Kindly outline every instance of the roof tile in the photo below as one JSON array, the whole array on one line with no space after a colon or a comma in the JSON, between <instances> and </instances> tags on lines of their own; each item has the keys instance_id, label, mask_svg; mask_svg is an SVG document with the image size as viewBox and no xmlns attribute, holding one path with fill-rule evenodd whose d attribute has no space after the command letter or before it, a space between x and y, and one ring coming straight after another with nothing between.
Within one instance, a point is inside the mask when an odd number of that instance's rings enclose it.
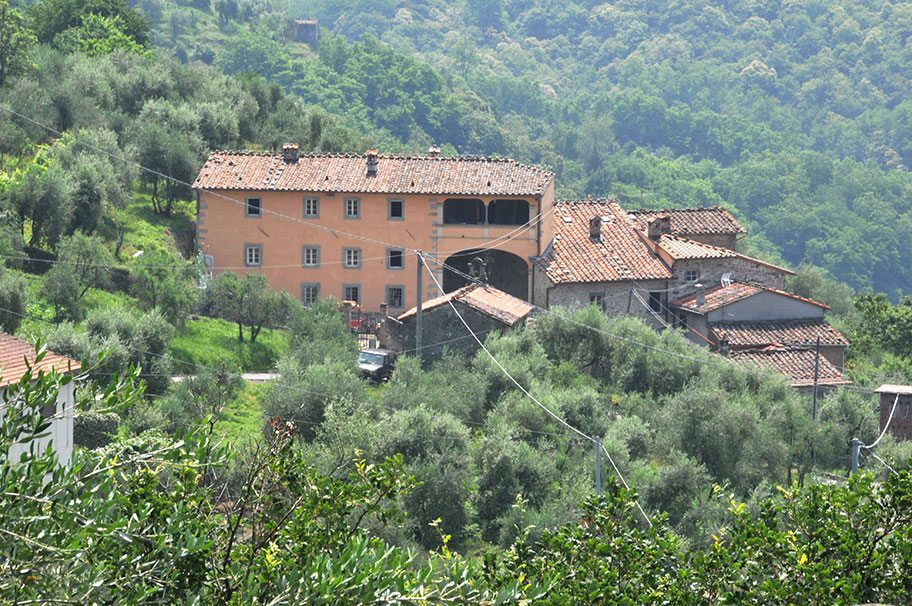
<instances>
[{"instance_id":1,"label":"roof tile","mask_svg":"<svg viewBox=\"0 0 912 606\"><path fill-rule=\"evenodd\" d=\"M793 387L806 387L814 384L814 368L818 357L814 350L806 348L791 348L776 346L766 348L734 351L730 355L730 359L738 363L752 365L772 369L789 377L790 383ZM825 357L819 356L819 366L818 385L841 385L850 383L839 369L832 365Z\"/></svg>"},{"instance_id":2,"label":"roof tile","mask_svg":"<svg viewBox=\"0 0 912 606\"><path fill-rule=\"evenodd\" d=\"M446 305L451 301L460 302L511 327L526 317L535 310L535 306L495 288L476 284L470 284L454 291L427 301L422 304L423 311ZM417 315L417 308L413 308L400 315L397 319L401 320Z\"/></svg>"},{"instance_id":3,"label":"roof tile","mask_svg":"<svg viewBox=\"0 0 912 606\"><path fill-rule=\"evenodd\" d=\"M695 313L707 313L762 292L768 292L814 305L826 309L830 308L825 304L792 294L781 290L750 283L735 282L727 286L721 285L710 288L705 291L705 303L699 307L696 303L696 292L671 302L671 306L678 307Z\"/></svg>"},{"instance_id":4,"label":"roof tile","mask_svg":"<svg viewBox=\"0 0 912 606\"><path fill-rule=\"evenodd\" d=\"M738 234L747 232L726 208L717 207L655 210L647 209L640 209L629 211L642 225L645 230L650 221L659 216L665 215L671 219L671 234L685 236L703 234Z\"/></svg>"},{"instance_id":5,"label":"roof tile","mask_svg":"<svg viewBox=\"0 0 912 606\"><path fill-rule=\"evenodd\" d=\"M555 204L555 238L541 259L541 264L552 283L585 282L608 282L634 280L674 279L674 273L642 242L626 212L615 201L607 200L587 201L562 201ZM594 217L601 217L601 236L599 240L590 239L589 222Z\"/></svg>"},{"instance_id":6,"label":"roof tile","mask_svg":"<svg viewBox=\"0 0 912 606\"><path fill-rule=\"evenodd\" d=\"M36 352L35 348L29 343L0 331L0 388L19 382L28 370L26 360L33 365L31 373L36 374L41 371L48 372L53 369L60 373L65 373L79 370L80 366L79 362L48 351L38 365L34 363Z\"/></svg>"},{"instance_id":7,"label":"roof tile","mask_svg":"<svg viewBox=\"0 0 912 606\"><path fill-rule=\"evenodd\" d=\"M553 181L553 173L538 167L521 164L513 160L482 157L457 157L380 155L377 174L368 177L366 156L349 154L303 154L294 162L284 162L282 154L227 151L212 152L192 186L197 189L232 190L413 194L530 196L543 194Z\"/></svg>"},{"instance_id":8,"label":"roof tile","mask_svg":"<svg viewBox=\"0 0 912 606\"><path fill-rule=\"evenodd\" d=\"M712 331L720 340L724 334L728 338L731 348L743 348L774 345L795 346L814 346L819 336L821 345L832 346L848 346L849 342L844 335L824 320L794 320L755 322L716 323L712 325Z\"/></svg>"}]
</instances>

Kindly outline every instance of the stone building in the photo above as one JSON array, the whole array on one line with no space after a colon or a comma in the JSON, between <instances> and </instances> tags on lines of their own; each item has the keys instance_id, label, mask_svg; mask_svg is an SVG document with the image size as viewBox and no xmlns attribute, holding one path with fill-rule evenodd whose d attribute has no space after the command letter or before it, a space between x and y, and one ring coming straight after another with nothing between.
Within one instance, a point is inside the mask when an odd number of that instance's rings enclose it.
<instances>
[{"instance_id":1,"label":"stone building","mask_svg":"<svg viewBox=\"0 0 912 606\"><path fill-rule=\"evenodd\" d=\"M787 375L792 386L802 388L813 386L816 367L817 385L832 386L850 383L843 376L847 339L826 321L825 312L830 308L824 304L773 288L737 282L708 289L699 288L691 294L672 301L670 305L675 315L675 326L685 329L689 338L702 345L707 345L736 361L772 369Z\"/></svg>"},{"instance_id":2,"label":"stone building","mask_svg":"<svg viewBox=\"0 0 912 606\"><path fill-rule=\"evenodd\" d=\"M483 342L490 332L510 330L522 325L536 311L533 305L489 286L478 284L470 284L454 291L424 302L422 311L423 325L423 345L419 353L424 361L438 360L447 349L471 354L479 349L478 343L469 333L450 305L451 301L466 322ZM414 351L417 308L412 308L394 319L387 317L382 321L380 336L381 346L396 351Z\"/></svg>"},{"instance_id":3,"label":"stone building","mask_svg":"<svg viewBox=\"0 0 912 606\"><path fill-rule=\"evenodd\" d=\"M889 432L897 438L905 440L912 438L912 386L906 385L887 385L879 386L874 392L880 395L879 413L880 417L880 428L883 432L889 421Z\"/></svg>"},{"instance_id":4,"label":"stone building","mask_svg":"<svg viewBox=\"0 0 912 606\"><path fill-rule=\"evenodd\" d=\"M663 327L674 319L668 307L668 300L692 292L697 284L718 284L731 279L748 280L780 288L791 271L739 253L735 249L706 243L696 238L736 246L736 236L745 230L722 208L628 213L612 200L559 201L555 206L554 239L540 258L536 259L533 274L533 303L543 307L553 306L580 307L594 302L611 315L637 315L656 327Z\"/></svg>"},{"instance_id":5,"label":"stone building","mask_svg":"<svg viewBox=\"0 0 912 606\"><path fill-rule=\"evenodd\" d=\"M295 42L307 44L313 47L317 46L319 42L319 21L314 19L295 19L293 23L292 32L293 38Z\"/></svg>"},{"instance_id":6,"label":"stone building","mask_svg":"<svg viewBox=\"0 0 912 606\"><path fill-rule=\"evenodd\" d=\"M542 256L534 261L532 303L543 308L558 306L577 308L592 304L598 305L609 315L636 315L657 328L662 325L668 293L675 281L675 276L669 267L645 245L637 231L638 227L615 201L588 200L579 202L560 202L556 204L554 214L554 237ZM640 297L648 301L648 306L642 304Z\"/></svg>"}]
</instances>

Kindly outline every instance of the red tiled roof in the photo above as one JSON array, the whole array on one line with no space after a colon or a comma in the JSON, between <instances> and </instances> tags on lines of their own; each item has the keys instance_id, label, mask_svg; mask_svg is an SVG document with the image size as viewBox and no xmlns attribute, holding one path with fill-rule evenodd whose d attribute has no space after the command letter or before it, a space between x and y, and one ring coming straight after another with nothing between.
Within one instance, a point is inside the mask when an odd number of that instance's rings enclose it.
<instances>
[{"instance_id":1,"label":"red tiled roof","mask_svg":"<svg viewBox=\"0 0 912 606\"><path fill-rule=\"evenodd\" d=\"M754 284L735 282L728 286L720 285L707 289L705 293L705 303L701 306L696 306L696 292L671 302L672 306L679 307L688 311L699 313L707 313L762 292L768 292L814 305L826 309L830 308L825 304L779 290Z\"/></svg>"},{"instance_id":2,"label":"red tiled roof","mask_svg":"<svg viewBox=\"0 0 912 606\"><path fill-rule=\"evenodd\" d=\"M642 225L645 230L650 221L659 216L664 215L670 217L671 233L675 235L716 234L736 234L747 232L731 214L728 210L718 206L716 207L654 210L646 209L640 209L629 211Z\"/></svg>"},{"instance_id":3,"label":"red tiled roof","mask_svg":"<svg viewBox=\"0 0 912 606\"><path fill-rule=\"evenodd\" d=\"M48 372L53 369L60 373L65 373L78 370L80 366L79 362L49 351L37 365L34 362L36 352L34 347L27 342L7 334L0 332L0 388L19 382L27 371L26 358L32 366L32 374L35 375L40 371Z\"/></svg>"},{"instance_id":4,"label":"red tiled roof","mask_svg":"<svg viewBox=\"0 0 912 606\"><path fill-rule=\"evenodd\" d=\"M527 302L492 287L475 284L471 284L436 298L423 302L423 311L446 305L451 301L459 302L495 319L507 325L512 326L526 317L536 308ZM417 315L417 308L415 307L398 316L398 321Z\"/></svg>"},{"instance_id":5,"label":"red tiled roof","mask_svg":"<svg viewBox=\"0 0 912 606\"><path fill-rule=\"evenodd\" d=\"M675 261L679 260L700 259L731 258L737 258L758 265L773 269L786 274L794 275L793 271L761 260L750 257L729 249L715 246L671 235L662 235L658 242L658 246Z\"/></svg>"},{"instance_id":6,"label":"red tiled roof","mask_svg":"<svg viewBox=\"0 0 912 606\"><path fill-rule=\"evenodd\" d=\"M732 351L729 358L737 362L771 369L788 376L793 387L804 387L814 385L814 369L817 358L816 352L812 349L802 348L790 348L773 346L768 348ZM844 375L824 357L819 356L819 373L818 384L825 385L839 385L852 383L845 379Z\"/></svg>"},{"instance_id":7,"label":"red tiled roof","mask_svg":"<svg viewBox=\"0 0 912 606\"><path fill-rule=\"evenodd\" d=\"M657 244L670 255L674 260L685 259L730 258L741 256L736 252L725 248L713 246L671 235L662 235Z\"/></svg>"},{"instance_id":8,"label":"red tiled roof","mask_svg":"<svg viewBox=\"0 0 912 606\"><path fill-rule=\"evenodd\" d=\"M668 267L642 242L626 212L615 201L605 200L572 202L562 201L555 204L554 218L555 234L553 241L542 257L540 261L549 279L555 284L573 282L608 282L634 280L670 280L676 278ZM601 217L601 238L595 241L590 238L589 222L592 217Z\"/></svg>"},{"instance_id":9,"label":"red tiled roof","mask_svg":"<svg viewBox=\"0 0 912 606\"><path fill-rule=\"evenodd\" d=\"M848 346L849 343L845 336L823 319L817 320L791 320L759 322L714 323L711 328L718 340L727 335L731 348L742 348L764 346L776 344L788 346L815 346L818 335L822 346Z\"/></svg>"},{"instance_id":10,"label":"red tiled roof","mask_svg":"<svg viewBox=\"0 0 912 606\"><path fill-rule=\"evenodd\" d=\"M209 156L192 187L198 189L232 190L410 194L531 196L543 194L553 181L553 173L538 167L520 164L510 159L470 157L414 156L380 155L376 176L367 176L366 155L334 154L303 154L294 162L284 162L282 154L216 151Z\"/></svg>"}]
</instances>

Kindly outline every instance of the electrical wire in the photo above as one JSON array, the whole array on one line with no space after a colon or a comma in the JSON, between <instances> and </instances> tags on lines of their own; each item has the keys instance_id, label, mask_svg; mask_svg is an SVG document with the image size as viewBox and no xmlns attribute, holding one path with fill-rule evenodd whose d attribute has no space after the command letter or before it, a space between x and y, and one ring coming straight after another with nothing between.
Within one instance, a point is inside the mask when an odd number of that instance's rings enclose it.
<instances>
[{"instance_id":1,"label":"electrical wire","mask_svg":"<svg viewBox=\"0 0 912 606\"><path fill-rule=\"evenodd\" d=\"M893 404L887 421L879 437L870 445L861 445L862 449L871 450L876 447L886 434L893 419L899 400L899 394L897 394Z\"/></svg>"},{"instance_id":2,"label":"electrical wire","mask_svg":"<svg viewBox=\"0 0 912 606\"><path fill-rule=\"evenodd\" d=\"M598 444L596 439L586 434L569 423L542 403L523 386L513 376L495 357L471 328L451 299L448 302L452 310L468 332L472 335L479 346L502 372L516 387L545 412L564 426L576 434L593 443ZM424 260L424 256L419 253L419 260L424 266L441 295L447 294L431 268ZM625 488L630 488L610 454L603 446L604 451L608 459ZM637 500L635 500L637 507L649 526L653 526L651 520Z\"/></svg>"},{"instance_id":3,"label":"electrical wire","mask_svg":"<svg viewBox=\"0 0 912 606\"><path fill-rule=\"evenodd\" d=\"M125 264L112 264L88 262L81 262L34 258L26 256L8 255L0 255L0 259L19 260L27 262L55 265L65 265L91 267L98 267L112 269L119 269L128 271L141 268L146 269L163 269L184 270L194 268L191 261L184 264L165 265ZM227 266L201 267L201 269L234 270L244 269L252 270L288 268L317 269L325 265L345 265L345 261L321 261L318 265L306 266L300 263L279 265L237 266ZM361 258L362 262L388 259L387 255L373 257Z\"/></svg>"},{"instance_id":4,"label":"electrical wire","mask_svg":"<svg viewBox=\"0 0 912 606\"><path fill-rule=\"evenodd\" d=\"M285 220L322 230L337 236L344 236L357 240L381 246L400 249L416 253L418 249L371 238L277 212L266 208L261 208L260 213L269 214ZM134 166L145 172L184 186L193 189L193 184L145 166L135 161L116 154L97 146L74 137L72 142L103 154L120 162ZM485 250L495 247L500 240L509 241L554 211L554 205L546 213L540 213L534 218L495 239L481 243L477 250ZM0 105L1 110L37 126L59 137L65 136L63 132L3 105ZM195 189L245 208L248 202L205 188L197 187Z\"/></svg>"}]
</instances>

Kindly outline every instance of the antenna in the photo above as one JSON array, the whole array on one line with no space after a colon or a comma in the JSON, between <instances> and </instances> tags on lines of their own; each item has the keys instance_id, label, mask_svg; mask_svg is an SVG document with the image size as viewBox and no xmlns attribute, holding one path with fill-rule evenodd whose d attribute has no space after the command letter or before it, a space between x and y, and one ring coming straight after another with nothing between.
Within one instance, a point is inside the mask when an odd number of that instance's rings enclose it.
<instances>
[{"instance_id":1,"label":"antenna","mask_svg":"<svg viewBox=\"0 0 912 606\"><path fill-rule=\"evenodd\" d=\"M731 286L732 282L732 272L727 272L722 276L721 280L721 284L724 288L725 287Z\"/></svg>"}]
</instances>

